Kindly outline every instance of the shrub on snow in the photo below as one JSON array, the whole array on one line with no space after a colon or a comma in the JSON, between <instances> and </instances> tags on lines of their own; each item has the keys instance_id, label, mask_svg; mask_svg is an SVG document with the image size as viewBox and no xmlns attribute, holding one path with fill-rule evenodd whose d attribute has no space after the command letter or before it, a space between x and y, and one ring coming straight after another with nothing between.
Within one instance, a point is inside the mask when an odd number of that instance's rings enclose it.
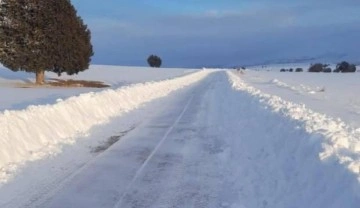
<instances>
[{"instance_id":1,"label":"shrub on snow","mask_svg":"<svg viewBox=\"0 0 360 208\"><path fill-rule=\"evenodd\" d=\"M328 67L324 69L323 72L326 73L331 73L332 71L332 69Z\"/></svg>"},{"instance_id":2,"label":"shrub on snow","mask_svg":"<svg viewBox=\"0 0 360 208\"><path fill-rule=\"evenodd\" d=\"M326 65L319 63L315 63L317 64L312 64L308 70L308 72L322 72L326 66Z\"/></svg>"},{"instance_id":3,"label":"shrub on snow","mask_svg":"<svg viewBox=\"0 0 360 208\"><path fill-rule=\"evenodd\" d=\"M338 64L337 65L335 70L337 71L335 72L340 72L344 73L351 72L356 72L356 65L354 64L349 64L348 62L344 61Z\"/></svg>"},{"instance_id":4,"label":"shrub on snow","mask_svg":"<svg viewBox=\"0 0 360 208\"><path fill-rule=\"evenodd\" d=\"M162 65L162 61L160 57L156 55L150 55L147 60L147 61L149 65L149 66L158 68Z\"/></svg>"}]
</instances>

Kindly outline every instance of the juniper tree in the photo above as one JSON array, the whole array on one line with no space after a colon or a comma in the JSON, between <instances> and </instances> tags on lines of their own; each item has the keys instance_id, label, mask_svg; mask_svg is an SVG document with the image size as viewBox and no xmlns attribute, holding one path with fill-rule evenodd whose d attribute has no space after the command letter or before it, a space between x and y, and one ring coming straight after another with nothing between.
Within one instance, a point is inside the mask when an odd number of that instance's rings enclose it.
<instances>
[{"instance_id":1,"label":"juniper tree","mask_svg":"<svg viewBox=\"0 0 360 208\"><path fill-rule=\"evenodd\" d=\"M327 65L325 65L321 63L315 63L317 64L313 64L309 67L308 72L322 72L326 66Z\"/></svg>"},{"instance_id":2,"label":"juniper tree","mask_svg":"<svg viewBox=\"0 0 360 208\"><path fill-rule=\"evenodd\" d=\"M343 62L337 64L335 71L338 72L348 73L349 72L356 72L356 66L355 64L351 64L345 61L341 61Z\"/></svg>"},{"instance_id":3,"label":"juniper tree","mask_svg":"<svg viewBox=\"0 0 360 208\"><path fill-rule=\"evenodd\" d=\"M1 0L0 5L0 61L8 68L14 71L23 71L36 73L36 83L40 84L44 83L44 71L56 72L60 76L63 72L71 75L88 69L93 54L90 31L84 23L81 17L77 16L77 12L69 0Z\"/></svg>"},{"instance_id":4,"label":"juniper tree","mask_svg":"<svg viewBox=\"0 0 360 208\"><path fill-rule=\"evenodd\" d=\"M160 68L159 67L161 66L162 62L161 58L155 55L150 55L147 60L147 61L149 65L149 66L154 67Z\"/></svg>"}]
</instances>

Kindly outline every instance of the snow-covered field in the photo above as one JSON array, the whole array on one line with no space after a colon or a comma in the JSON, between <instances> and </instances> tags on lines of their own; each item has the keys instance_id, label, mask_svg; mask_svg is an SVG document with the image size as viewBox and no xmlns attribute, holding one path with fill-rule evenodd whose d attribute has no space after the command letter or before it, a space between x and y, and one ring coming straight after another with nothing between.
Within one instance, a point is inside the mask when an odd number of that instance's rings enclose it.
<instances>
[{"instance_id":1,"label":"snow-covered field","mask_svg":"<svg viewBox=\"0 0 360 208\"><path fill-rule=\"evenodd\" d=\"M7 98L1 100L0 110L16 110L23 109L30 105L46 104L55 103L58 98L64 99L82 93L99 91L102 89L74 88L64 89L54 88L26 88L16 87L24 83L34 82L35 76L34 74L22 72L13 72L0 66L0 98ZM191 69L157 69L141 67L128 67L110 66L92 65L90 69L73 76L63 75L60 77L53 73L47 73L45 74L47 78L75 79L80 80L95 80L103 82L110 85L112 89L132 84L153 81L157 81L184 75L196 71Z\"/></svg>"},{"instance_id":2,"label":"snow-covered field","mask_svg":"<svg viewBox=\"0 0 360 208\"><path fill-rule=\"evenodd\" d=\"M232 70L211 70L159 69L95 66L86 73L80 73L76 79L100 80L112 85L111 89L47 88L22 89L13 87L15 82L25 82L32 77L0 70L0 94L4 101L0 105L0 207L177 207L211 207L230 208L275 207L279 208L298 207L355 207L360 204L360 100L356 96L356 90L360 85L360 73L348 74L324 74L279 72L280 68L287 67L275 65L239 73ZM300 65L291 65L287 68L296 68ZM306 72L307 66L301 66Z\"/></svg>"},{"instance_id":3,"label":"snow-covered field","mask_svg":"<svg viewBox=\"0 0 360 208\"><path fill-rule=\"evenodd\" d=\"M10 175L9 173L27 161L37 160L60 151L58 148L62 145L74 143L75 139L86 134L93 126L108 122L110 118L123 114L126 112L137 108L144 103L159 97L165 96L172 91L181 88L198 80L202 77L204 73L190 74L185 81L181 78L169 81L154 82L154 81L177 76L194 71L195 70L175 69L153 69L106 67L95 66L94 69L90 69L88 73L75 78L82 79L100 80L113 85L112 89L95 90L90 88L84 89L72 88L34 88L26 89L20 88L16 89L10 85L2 89L5 93L0 95L6 103L13 102L24 97L21 95L16 95L17 91L21 91L29 96L29 102L33 102L32 98L36 96L37 102L42 101L39 105L24 106L24 109L18 110L5 109L0 115L0 121L1 125L0 132L1 137L0 166L0 182L6 182ZM43 96L53 95L52 99L37 98L38 95ZM59 94L68 96L75 95L66 99L62 98ZM114 76L120 76L125 74L115 82ZM9 80L9 77L4 76L3 80ZM146 83L132 84L137 82L144 82ZM123 87L117 88L120 83ZM127 84L123 84L125 79ZM57 93L53 94L55 90Z\"/></svg>"},{"instance_id":4,"label":"snow-covered field","mask_svg":"<svg viewBox=\"0 0 360 208\"><path fill-rule=\"evenodd\" d=\"M303 104L308 108L313 110L330 116L334 118L339 118L348 124L354 127L360 127L360 97L356 96L357 87L359 86L360 77L360 73L310 73L306 72L310 64L294 64L292 65L279 65L267 66L266 68L254 67L250 70L247 71L243 78L247 83L264 92L272 95L276 95L288 101L292 101L296 103ZM304 68L304 72L279 72L281 68L296 68L298 67Z\"/></svg>"}]
</instances>

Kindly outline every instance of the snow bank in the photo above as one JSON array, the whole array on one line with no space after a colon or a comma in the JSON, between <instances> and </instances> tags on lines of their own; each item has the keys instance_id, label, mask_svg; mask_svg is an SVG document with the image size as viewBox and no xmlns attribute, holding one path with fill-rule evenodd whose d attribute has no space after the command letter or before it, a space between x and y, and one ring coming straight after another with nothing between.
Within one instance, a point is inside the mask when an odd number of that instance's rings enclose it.
<instances>
[{"instance_id":1,"label":"snow bank","mask_svg":"<svg viewBox=\"0 0 360 208\"><path fill-rule=\"evenodd\" d=\"M73 144L79 136L86 135L91 127L108 122L110 118L121 115L125 112L138 108L143 104L157 98L165 96L171 92L197 82L207 76L211 72L205 71L201 71L183 77L157 82L151 82L131 85L114 90L106 90L95 93L91 92L77 96L71 97L65 100L58 99L56 104L50 105L29 106L27 109L18 111L8 110L0 113L0 182L6 182L17 166L29 161L37 160L61 151L61 146L65 144Z\"/></svg>"},{"instance_id":2,"label":"snow bank","mask_svg":"<svg viewBox=\"0 0 360 208\"><path fill-rule=\"evenodd\" d=\"M297 93L301 94L305 94L307 93L312 94L316 94L318 92L322 92L326 89L323 87L319 87L313 88L309 86L307 86L303 84L301 84L297 87L290 85L277 79L273 79L272 81L271 79L271 83L281 88L284 88L289 89Z\"/></svg>"},{"instance_id":3,"label":"snow bank","mask_svg":"<svg viewBox=\"0 0 360 208\"><path fill-rule=\"evenodd\" d=\"M241 78L246 83L265 93L278 96L285 100L294 102L295 103L305 103L307 108L319 113L325 114L334 118L339 118L347 124L356 129L360 127L360 96L354 96L355 89L359 88L360 84L360 73L310 73L306 72L300 73L282 73L278 71L271 72L263 71L254 71L248 70Z\"/></svg>"},{"instance_id":4,"label":"snow bank","mask_svg":"<svg viewBox=\"0 0 360 208\"><path fill-rule=\"evenodd\" d=\"M23 71L15 72L5 68L0 63L0 96L1 100L0 107L0 111L9 110L21 110L30 105L55 104L57 98L64 99L84 93L104 90L101 89L77 87L73 88L53 87L47 87L19 88L19 86L23 86L28 84L34 82L35 75L31 73L21 72ZM159 81L179 77L198 71L198 69L157 68L143 67L112 66L100 65L91 65L89 69L76 75L71 76L64 74L60 77L55 73L45 72L47 81L52 78L60 79L93 80L103 82L111 86L111 89L116 89L128 85L153 81Z\"/></svg>"},{"instance_id":5,"label":"snow bank","mask_svg":"<svg viewBox=\"0 0 360 208\"><path fill-rule=\"evenodd\" d=\"M314 142L320 142L323 149L319 153L319 158L323 161L332 161L337 162L347 168L351 173L355 174L360 182L360 128L354 129L349 126L339 119L335 119L323 114L315 112L309 109L304 105L294 103L286 101L277 96L266 94L255 88L244 83L241 78L233 73L227 72L234 89L244 91L258 98L263 103L270 107L273 111L278 112L294 120L300 121L307 132L313 135Z\"/></svg>"}]
</instances>

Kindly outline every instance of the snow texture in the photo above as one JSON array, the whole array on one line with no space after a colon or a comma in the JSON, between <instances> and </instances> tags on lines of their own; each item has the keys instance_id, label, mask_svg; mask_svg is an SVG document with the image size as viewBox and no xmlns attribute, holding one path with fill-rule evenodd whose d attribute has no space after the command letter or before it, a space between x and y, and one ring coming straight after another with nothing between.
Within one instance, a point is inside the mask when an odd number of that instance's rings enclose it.
<instances>
[{"instance_id":1,"label":"snow texture","mask_svg":"<svg viewBox=\"0 0 360 208\"><path fill-rule=\"evenodd\" d=\"M146 72L145 68L135 71L123 68L123 72L129 71L127 78L104 76L98 78L113 84L112 89L91 92L67 98L58 98L56 94L50 99L39 100L42 104L18 110L5 110L0 113L0 169L2 183L0 187L0 207L10 208L21 207L110 207L142 207L147 208L176 207L250 208L255 207L300 208L337 207L357 208L360 202L360 121L357 114L349 116L359 102L352 92L346 91L350 86L358 86L358 74L348 75L338 74L282 73L274 66L274 71L247 70L241 74L232 71L204 70L173 79L160 81L165 78L175 77L194 71L182 69L168 73L167 77L156 75L164 71ZM34 89L28 96L33 96L41 89ZM72 89L67 96L77 94L76 89ZM93 75L84 75L84 79L94 79ZM134 84L149 79L158 81ZM120 138L120 142L112 143Z\"/></svg>"},{"instance_id":2,"label":"snow texture","mask_svg":"<svg viewBox=\"0 0 360 208\"><path fill-rule=\"evenodd\" d=\"M136 84L116 89L105 90L100 92L91 92L68 98L67 100L58 99L56 104L31 106L23 110L6 110L0 114L0 182L6 182L16 169L17 166L23 164L28 161L38 160L47 156L59 153L62 145L75 143L77 138L86 134L94 126L108 122L110 118L117 116L140 107L141 105L154 99L168 95L171 92L193 83L205 77L209 72L202 71L187 76L165 81Z\"/></svg>"},{"instance_id":3,"label":"snow texture","mask_svg":"<svg viewBox=\"0 0 360 208\"><path fill-rule=\"evenodd\" d=\"M187 89L185 93L167 96L174 101L171 106L167 105L153 117L141 124L131 133L78 174L61 189L42 203L39 203L39 207L59 208L64 207L122 207L154 208L163 207L250 208L254 207L301 208L305 207L314 208L322 207L335 208L341 207L356 208L360 202L358 182L356 176L343 165L331 160L323 160L318 156L321 150L322 136L315 132L309 132L304 126L303 121L291 118L281 111L274 111L264 96L262 98L242 84L241 80L231 80L237 78L220 71L213 73Z\"/></svg>"},{"instance_id":4,"label":"snow texture","mask_svg":"<svg viewBox=\"0 0 360 208\"><path fill-rule=\"evenodd\" d=\"M321 144L322 148L321 152L319 154L320 160L327 161L337 162L345 166L348 170L357 175L359 181L360 183L360 128L356 129L352 128L339 119L335 119L323 114L315 112L309 109L307 109L305 105L286 101L277 96L266 94L255 88L246 84L241 78L233 73L229 73L234 88L240 90L245 91L258 98L262 103L266 103L272 111L283 114L293 120L301 121L301 127L313 135L312 140Z\"/></svg>"},{"instance_id":5,"label":"snow texture","mask_svg":"<svg viewBox=\"0 0 360 208\"><path fill-rule=\"evenodd\" d=\"M84 88L78 87L76 88L50 87L42 88L44 87L23 88L22 85L32 83L34 82L35 75L31 73L21 72L13 72L10 70L5 68L0 65L0 98L6 98L1 100L0 111L9 110L22 110L30 105L55 104L57 99L65 99L82 93L102 91L104 89ZM162 68L158 69L142 67L129 67L115 66L91 65L89 69L76 75L71 76L65 75L59 77L54 73L45 73L47 79L55 78L60 79L91 80L100 81L111 86L112 90L120 87L138 83L142 83L150 81L158 81L181 76L197 71L194 69L172 69Z\"/></svg>"}]
</instances>

